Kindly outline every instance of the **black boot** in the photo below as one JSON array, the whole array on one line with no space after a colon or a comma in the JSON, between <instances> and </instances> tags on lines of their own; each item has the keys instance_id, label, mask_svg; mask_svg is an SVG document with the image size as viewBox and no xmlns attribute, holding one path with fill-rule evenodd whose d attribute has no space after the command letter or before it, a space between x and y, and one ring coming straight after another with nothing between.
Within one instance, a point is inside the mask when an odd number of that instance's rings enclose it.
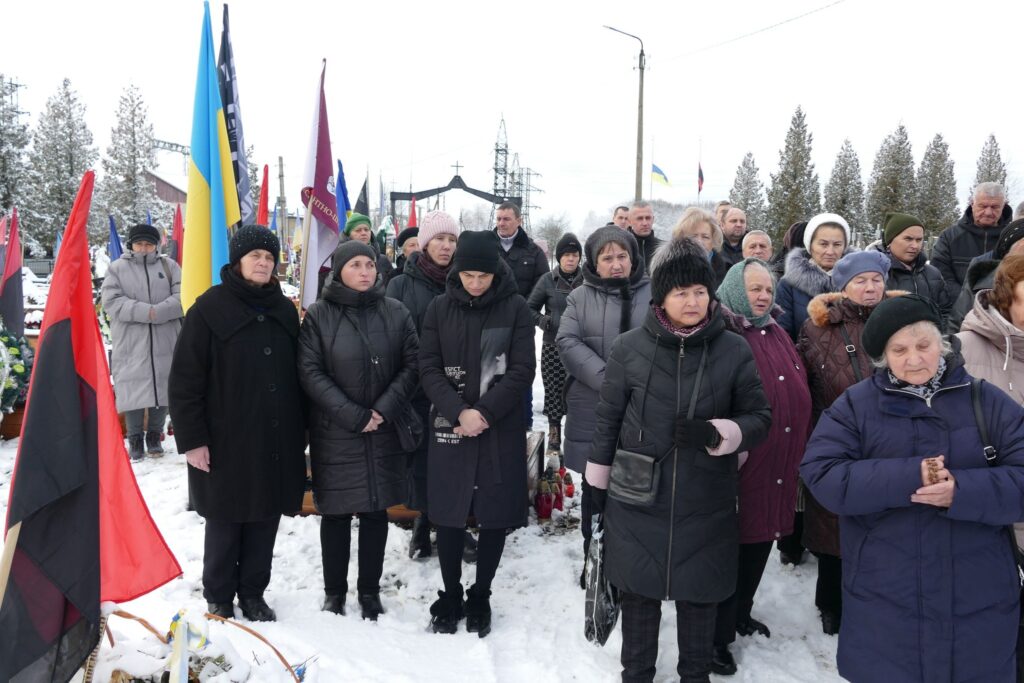
<instances>
[{"instance_id":1,"label":"black boot","mask_svg":"<svg viewBox=\"0 0 1024 683\"><path fill-rule=\"evenodd\" d=\"M234 607L232 602L220 603L208 602L208 613L212 614L219 617L230 619L234 619Z\"/></svg>"},{"instance_id":2,"label":"black boot","mask_svg":"<svg viewBox=\"0 0 1024 683\"><path fill-rule=\"evenodd\" d=\"M162 456L164 452L161 441L161 432L148 431L145 436L146 448L148 454L157 457Z\"/></svg>"},{"instance_id":3,"label":"black boot","mask_svg":"<svg viewBox=\"0 0 1024 683\"><path fill-rule=\"evenodd\" d=\"M475 564L478 556L477 540L469 530L466 530L464 537L464 547L463 560L468 564Z\"/></svg>"},{"instance_id":4,"label":"black boot","mask_svg":"<svg viewBox=\"0 0 1024 683\"><path fill-rule=\"evenodd\" d=\"M736 632L740 635L745 636L749 636L758 633L770 639L770 630L765 624L751 617L737 619Z\"/></svg>"},{"instance_id":5,"label":"black boot","mask_svg":"<svg viewBox=\"0 0 1024 683\"><path fill-rule=\"evenodd\" d=\"M321 610L344 616L346 613L345 607L346 599L346 594L326 594Z\"/></svg>"},{"instance_id":6,"label":"black boot","mask_svg":"<svg viewBox=\"0 0 1024 683\"><path fill-rule=\"evenodd\" d=\"M841 615L828 610L821 610L821 620L823 633L827 635L836 635L840 632L841 619Z\"/></svg>"},{"instance_id":7,"label":"black boot","mask_svg":"<svg viewBox=\"0 0 1024 683\"><path fill-rule=\"evenodd\" d=\"M358 596L358 601L361 608L362 617L364 620L377 621L379 615L384 614L385 611L382 605L378 591L370 593L360 593Z\"/></svg>"},{"instance_id":8,"label":"black boot","mask_svg":"<svg viewBox=\"0 0 1024 683\"><path fill-rule=\"evenodd\" d=\"M138 462L144 459L145 456L143 438L144 440L144 438L142 434L128 436L129 448L129 455L132 462Z\"/></svg>"},{"instance_id":9,"label":"black boot","mask_svg":"<svg viewBox=\"0 0 1024 683\"><path fill-rule=\"evenodd\" d=\"M737 666L734 658L727 645L723 645L714 647L711 665L710 669L712 673L725 676L734 675L737 671Z\"/></svg>"},{"instance_id":10,"label":"black boot","mask_svg":"<svg viewBox=\"0 0 1024 683\"><path fill-rule=\"evenodd\" d=\"M408 554L411 559L423 560L431 557L432 553L430 534L430 524L425 513L421 513L414 521L411 539Z\"/></svg>"},{"instance_id":11,"label":"black boot","mask_svg":"<svg viewBox=\"0 0 1024 683\"><path fill-rule=\"evenodd\" d=\"M479 590L474 584L467 592L467 598L465 604L466 626L467 632L477 633L480 638L486 637L491 629L491 610L489 602L490 591Z\"/></svg>"},{"instance_id":12,"label":"black boot","mask_svg":"<svg viewBox=\"0 0 1024 683\"><path fill-rule=\"evenodd\" d=\"M560 423L549 421L548 432L548 442L547 451L554 453L561 453L561 436Z\"/></svg>"},{"instance_id":13,"label":"black boot","mask_svg":"<svg viewBox=\"0 0 1024 683\"><path fill-rule=\"evenodd\" d=\"M434 633L454 634L457 630L458 623L464 616L464 603L461 588L457 594L449 594L444 591L438 591L439 599L430 606L431 619L431 627Z\"/></svg>"},{"instance_id":14,"label":"black boot","mask_svg":"<svg viewBox=\"0 0 1024 683\"><path fill-rule=\"evenodd\" d=\"M240 598L238 602L244 617L251 621L276 621L276 615L266 602L263 597Z\"/></svg>"}]
</instances>

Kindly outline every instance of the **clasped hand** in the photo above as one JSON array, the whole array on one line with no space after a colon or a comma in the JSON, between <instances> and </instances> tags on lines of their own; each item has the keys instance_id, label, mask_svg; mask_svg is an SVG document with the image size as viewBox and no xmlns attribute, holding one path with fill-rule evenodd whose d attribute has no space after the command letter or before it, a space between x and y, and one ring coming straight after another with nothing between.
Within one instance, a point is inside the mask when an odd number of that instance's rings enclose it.
<instances>
[{"instance_id":1,"label":"clasped hand","mask_svg":"<svg viewBox=\"0 0 1024 683\"><path fill-rule=\"evenodd\" d=\"M911 496L911 502L931 505L937 507L947 508L951 505L955 492L955 479L949 470L945 468L944 455L940 455L934 458L925 458L921 463L922 486Z\"/></svg>"},{"instance_id":2,"label":"clasped hand","mask_svg":"<svg viewBox=\"0 0 1024 683\"><path fill-rule=\"evenodd\" d=\"M475 409L469 408L461 412L458 419L459 425L454 428L454 433L461 436L473 437L477 436L489 427L488 423L480 412Z\"/></svg>"},{"instance_id":3,"label":"clasped hand","mask_svg":"<svg viewBox=\"0 0 1024 683\"><path fill-rule=\"evenodd\" d=\"M385 419L375 410L371 410L371 418L362 431L365 433L368 432L376 431Z\"/></svg>"}]
</instances>

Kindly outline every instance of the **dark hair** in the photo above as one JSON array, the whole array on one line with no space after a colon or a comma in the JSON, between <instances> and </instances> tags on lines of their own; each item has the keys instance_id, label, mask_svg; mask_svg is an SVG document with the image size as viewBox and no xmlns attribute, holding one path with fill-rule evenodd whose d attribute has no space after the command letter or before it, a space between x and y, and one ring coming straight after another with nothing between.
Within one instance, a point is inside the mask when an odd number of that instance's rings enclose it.
<instances>
[{"instance_id":1,"label":"dark hair","mask_svg":"<svg viewBox=\"0 0 1024 683\"><path fill-rule=\"evenodd\" d=\"M519 205L514 202L510 201L504 201L497 207L496 211L507 210L512 210L516 218L519 219L521 218L521 209Z\"/></svg>"},{"instance_id":2,"label":"dark hair","mask_svg":"<svg viewBox=\"0 0 1024 683\"><path fill-rule=\"evenodd\" d=\"M619 211L624 211L629 212L629 207L624 205L620 205L615 207L613 211L613 215Z\"/></svg>"},{"instance_id":3,"label":"dark hair","mask_svg":"<svg viewBox=\"0 0 1024 683\"><path fill-rule=\"evenodd\" d=\"M1011 320L1010 311L1014 301L1014 290L1017 284L1024 280L1024 255L1011 255L1003 258L995 273L993 288L989 296L989 303L996 308L1007 321Z\"/></svg>"}]
</instances>

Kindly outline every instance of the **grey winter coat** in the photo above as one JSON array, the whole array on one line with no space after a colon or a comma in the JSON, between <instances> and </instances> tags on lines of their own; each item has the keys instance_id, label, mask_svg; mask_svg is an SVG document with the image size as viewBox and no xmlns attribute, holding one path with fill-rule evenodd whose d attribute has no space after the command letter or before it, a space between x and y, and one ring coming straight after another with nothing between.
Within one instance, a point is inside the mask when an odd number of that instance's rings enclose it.
<instances>
[{"instance_id":1,"label":"grey winter coat","mask_svg":"<svg viewBox=\"0 0 1024 683\"><path fill-rule=\"evenodd\" d=\"M596 409L606 363L615 339L619 334L642 325L649 308L651 297L651 285L637 247L632 247L631 260L633 267L629 278L599 278L589 259L583 266L584 284L570 293L555 340L568 375L565 386L567 408L563 450L566 466L578 472L583 472L592 449L591 444L596 424ZM628 319L621 313L625 304L629 310Z\"/></svg>"},{"instance_id":2,"label":"grey winter coat","mask_svg":"<svg viewBox=\"0 0 1024 683\"><path fill-rule=\"evenodd\" d=\"M182 323L183 313L180 301L181 270L171 258L157 254L143 254L128 250L110 265L102 286L102 305L110 321L112 344L111 362L117 410L121 412L168 405L168 381L174 349ZM155 316L150 318L151 309Z\"/></svg>"},{"instance_id":3,"label":"grey winter coat","mask_svg":"<svg viewBox=\"0 0 1024 683\"><path fill-rule=\"evenodd\" d=\"M556 268L540 278L531 293L527 302L533 314L534 321L537 327L544 331L543 340L545 344L554 343L559 327L561 316L566 306L566 301L569 293L583 283L582 268L578 268L568 280L562 276L560 269Z\"/></svg>"}]
</instances>

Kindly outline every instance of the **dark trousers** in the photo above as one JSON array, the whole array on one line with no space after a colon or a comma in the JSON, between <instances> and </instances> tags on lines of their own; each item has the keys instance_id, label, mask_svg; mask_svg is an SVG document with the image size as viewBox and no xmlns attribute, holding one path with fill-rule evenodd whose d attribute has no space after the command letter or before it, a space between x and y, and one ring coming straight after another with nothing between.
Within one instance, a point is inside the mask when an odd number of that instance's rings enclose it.
<instances>
[{"instance_id":1,"label":"dark trousers","mask_svg":"<svg viewBox=\"0 0 1024 683\"><path fill-rule=\"evenodd\" d=\"M842 563L841 558L823 553L814 553L818 560L818 574L815 595L815 604L821 611L830 612L842 616Z\"/></svg>"},{"instance_id":2,"label":"dark trousers","mask_svg":"<svg viewBox=\"0 0 1024 683\"><path fill-rule=\"evenodd\" d=\"M162 407L153 407L127 411L124 412L126 431L127 436L142 435L145 431L158 432L162 432L165 424L168 412L168 407L164 406ZM147 410L149 410L148 427L144 428L145 415Z\"/></svg>"},{"instance_id":3,"label":"dark trousers","mask_svg":"<svg viewBox=\"0 0 1024 683\"><path fill-rule=\"evenodd\" d=\"M461 595L462 560L465 543L465 529L461 527L437 527L437 551L446 594ZM506 535L506 529L480 529L478 537L476 587L482 591L489 591L503 552Z\"/></svg>"},{"instance_id":4,"label":"dark trousers","mask_svg":"<svg viewBox=\"0 0 1024 683\"><path fill-rule=\"evenodd\" d=\"M719 647L734 643L736 636L736 626L738 622L749 620L755 595L772 549L772 541L762 543L744 544L739 545L737 582L736 591L730 598L718 604L714 644Z\"/></svg>"},{"instance_id":5,"label":"dark trousers","mask_svg":"<svg viewBox=\"0 0 1024 683\"><path fill-rule=\"evenodd\" d=\"M524 422L525 430L528 431L532 430L533 418L533 405L532 407L533 396L532 385L525 393L523 398L524 414Z\"/></svg>"},{"instance_id":6,"label":"dark trousers","mask_svg":"<svg viewBox=\"0 0 1024 683\"><path fill-rule=\"evenodd\" d=\"M270 581L273 552L280 516L265 521L236 523L206 519L205 525L203 572L204 599L213 603L232 603L236 594L240 598L250 598L261 597Z\"/></svg>"},{"instance_id":7,"label":"dark trousers","mask_svg":"<svg viewBox=\"0 0 1024 683\"><path fill-rule=\"evenodd\" d=\"M348 588L347 579L351 545L351 523L353 515L321 516L320 534L322 553L325 593L329 595L346 595ZM379 593L388 531L387 510L359 513L358 567L357 590L359 594Z\"/></svg>"},{"instance_id":8,"label":"dark trousers","mask_svg":"<svg viewBox=\"0 0 1024 683\"><path fill-rule=\"evenodd\" d=\"M629 593L621 593L622 640L621 663L623 667L622 678L623 683L636 683L653 681L656 670L659 631L661 616L661 601ZM694 603L676 600L677 620L677 639L679 654L677 670L681 683L704 683L708 682L712 657L715 625L716 603Z\"/></svg>"},{"instance_id":9,"label":"dark trousers","mask_svg":"<svg viewBox=\"0 0 1024 683\"><path fill-rule=\"evenodd\" d=\"M780 539L777 543L778 549L782 552L799 561L805 549L802 543L803 525L804 512L795 512L793 533Z\"/></svg>"}]
</instances>

